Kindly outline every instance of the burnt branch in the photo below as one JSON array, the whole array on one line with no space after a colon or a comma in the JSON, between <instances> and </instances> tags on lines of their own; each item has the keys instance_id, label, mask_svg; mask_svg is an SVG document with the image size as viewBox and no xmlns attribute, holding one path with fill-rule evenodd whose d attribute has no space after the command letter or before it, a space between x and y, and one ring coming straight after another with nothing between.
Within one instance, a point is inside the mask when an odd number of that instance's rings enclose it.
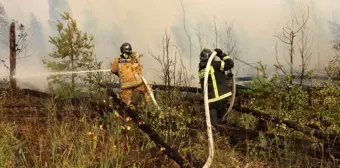
<instances>
[{"instance_id":1,"label":"burnt branch","mask_svg":"<svg viewBox=\"0 0 340 168\"><path fill-rule=\"evenodd\" d=\"M121 102L115 94L116 93L110 93L111 96L114 102L119 105L118 108L117 112L124 112L130 117L132 118L132 119L144 133L146 133L149 137L156 145L160 150L170 158L174 160L180 167L185 168L192 168L193 166L186 160L181 157L179 153L170 147L159 135L156 131L152 129L151 125L145 123L143 119L139 117L138 113L142 113L141 112L137 110L133 110L125 105L125 104ZM104 112L109 111L115 111L115 108L109 106L109 105L101 103L93 103L93 107L98 107L98 109ZM122 113L119 115L124 116L124 114Z\"/></svg>"},{"instance_id":2,"label":"burnt branch","mask_svg":"<svg viewBox=\"0 0 340 168\"><path fill-rule=\"evenodd\" d=\"M284 69L283 65L279 62L277 48L277 44L276 42L275 47L276 58L277 64L273 66L277 67L275 68L281 71L284 75L286 75L286 71Z\"/></svg>"}]
</instances>

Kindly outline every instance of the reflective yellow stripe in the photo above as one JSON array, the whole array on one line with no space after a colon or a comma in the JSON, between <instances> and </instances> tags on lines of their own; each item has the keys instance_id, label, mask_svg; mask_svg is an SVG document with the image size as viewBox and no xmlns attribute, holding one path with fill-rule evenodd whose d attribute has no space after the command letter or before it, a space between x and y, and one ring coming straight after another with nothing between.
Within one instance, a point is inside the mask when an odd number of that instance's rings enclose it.
<instances>
[{"instance_id":1,"label":"reflective yellow stripe","mask_svg":"<svg viewBox=\"0 0 340 168\"><path fill-rule=\"evenodd\" d=\"M213 85L213 86L215 97L219 97L218 90L216 82L216 79L214 73L214 69L211 65L210 67L210 73Z\"/></svg>"},{"instance_id":2,"label":"reflective yellow stripe","mask_svg":"<svg viewBox=\"0 0 340 168\"><path fill-rule=\"evenodd\" d=\"M212 80L213 86L215 97L216 98L209 99L208 102L210 103L215 102L228 97L232 95L232 92L230 92L226 93L221 96L219 96L218 89L216 82L216 79L214 73L214 69L211 65L210 68L210 75ZM204 78L205 73L205 69L202 69L199 73L199 79ZM222 68L222 65L221 66Z\"/></svg>"},{"instance_id":3,"label":"reflective yellow stripe","mask_svg":"<svg viewBox=\"0 0 340 168\"><path fill-rule=\"evenodd\" d=\"M204 78L205 73L205 69L202 69L199 73L199 79L200 79Z\"/></svg>"},{"instance_id":4,"label":"reflective yellow stripe","mask_svg":"<svg viewBox=\"0 0 340 168\"><path fill-rule=\"evenodd\" d=\"M121 78L122 72L121 73L122 70L121 65L122 64L118 63L118 73L120 78Z\"/></svg>"},{"instance_id":5,"label":"reflective yellow stripe","mask_svg":"<svg viewBox=\"0 0 340 168\"><path fill-rule=\"evenodd\" d=\"M221 63L220 70L223 71L224 71L225 62L223 61L221 61Z\"/></svg>"},{"instance_id":6,"label":"reflective yellow stripe","mask_svg":"<svg viewBox=\"0 0 340 168\"><path fill-rule=\"evenodd\" d=\"M143 82L142 80L138 80L138 81L127 82L125 83L121 83L121 89L123 89L133 87L139 85Z\"/></svg>"},{"instance_id":7,"label":"reflective yellow stripe","mask_svg":"<svg viewBox=\"0 0 340 168\"><path fill-rule=\"evenodd\" d=\"M202 69L199 73L199 79L205 78L204 77L205 73L205 69ZM211 65L210 68L210 72L209 72L211 76L211 73L215 72L214 71L213 67Z\"/></svg>"},{"instance_id":8,"label":"reflective yellow stripe","mask_svg":"<svg viewBox=\"0 0 340 168\"><path fill-rule=\"evenodd\" d=\"M226 56L221 59L223 60L230 59L232 57L228 56Z\"/></svg>"},{"instance_id":9,"label":"reflective yellow stripe","mask_svg":"<svg viewBox=\"0 0 340 168\"><path fill-rule=\"evenodd\" d=\"M228 97L232 95L232 92L227 92L229 93L224 94L221 96L213 98L208 100L209 103L215 102Z\"/></svg>"}]
</instances>

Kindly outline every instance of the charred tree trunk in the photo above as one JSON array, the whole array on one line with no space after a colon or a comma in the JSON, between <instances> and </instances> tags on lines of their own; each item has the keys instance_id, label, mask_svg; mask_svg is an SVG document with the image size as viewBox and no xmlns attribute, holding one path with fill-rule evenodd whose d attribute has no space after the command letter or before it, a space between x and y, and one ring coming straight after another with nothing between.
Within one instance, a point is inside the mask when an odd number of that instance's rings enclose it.
<instances>
[{"instance_id":1,"label":"charred tree trunk","mask_svg":"<svg viewBox=\"0 0 340 168\"><path fill-rule=\"evenodd\" d=\"M92 108L93 107L97 107L97 108L102 114L106 112L107 111L117 111L121 116L125 116L124 113L131 117L132 119L144 133L146 133L149 137L163 153L173 160L182 168L193 168L193 165L182 157L178 152L170 147L150 125L146 123L140 118L138 114L138 110L134 110L127 106L123 103L120 100L115 94L116 93L110 93L110 95L114 102L118 105L118 109L116 109L108 104L96 102L97 103L91 103Z\"/></svg>"},{"instance_id":2,"label":"charred tree trunk","mask_svg":"<svg viewBox=\"0 0 340 168\"><path fill-rule=\"evenodd\" d=\"M284 124L288 127L292 129L294 129L303 133L307 135L313 136L321 140L324 140L331 141L336 145L340 145L340 141L338 139L339 135L335 133L327 133L321 130L312 128L308 126L306 126L298 122L288 120L278 117L265 113L260 111L242 107L240 106L234 106L233 109L237 111L245 114L249 114L261 119L267 120L268 121L272 121L279 124Z\"/></svg>"},{"instance_id":3,"label":"charred tree trunk","mask_svg":"<svg viewBox=\"0 0 340 168\"><path fill-rule=\"evenodd\" d=\"M14 76L15 76L16 64L16 40L15 25L13 21L10 26L9 37L10 56L10 86L13 91L16 91L17 85L16 80Z\"/></svg>"}]
</instances>

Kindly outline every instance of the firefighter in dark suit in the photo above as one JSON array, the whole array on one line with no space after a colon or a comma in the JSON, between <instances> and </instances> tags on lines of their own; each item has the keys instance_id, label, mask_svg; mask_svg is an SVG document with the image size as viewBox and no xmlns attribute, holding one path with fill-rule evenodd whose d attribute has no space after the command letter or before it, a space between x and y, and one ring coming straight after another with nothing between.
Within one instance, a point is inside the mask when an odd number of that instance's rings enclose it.
<instances>
[{"instance_id":1,"label":"firefighter in dark suit","mask_svg":"<svg viewBox=\"0 0 340 168\"><path fill-rule=\"evenodd\" d=\"M210 110L211 122L213 124L221 124L223 115L227 110L227 105L229 97L232 95L230 84L231 78L224 73L234 67L234 61L220 49L214 49L218 53L215 55L221 59L217 61L213 60L211 63L210 67L210 72L208 78L208 98ZM203 49L200 54L199 73L199 78L202 90L204 91L204 78L206 67L208 60L212 53L212 51L208 49Z\"/></svg>"}]
</instances>

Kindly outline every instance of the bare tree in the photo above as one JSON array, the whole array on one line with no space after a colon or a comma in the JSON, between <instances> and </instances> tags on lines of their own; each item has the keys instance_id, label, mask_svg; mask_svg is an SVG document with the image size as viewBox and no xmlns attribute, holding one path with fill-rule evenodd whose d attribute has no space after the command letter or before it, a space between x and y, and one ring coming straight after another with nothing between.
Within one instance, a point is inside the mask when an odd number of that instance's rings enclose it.
<instances>
[{"instance_id":1,"label":"bare tree","mask_svg":"<svg viewBox=\"0 0 340 168\"><path fill-rule=\"evenodd\" d=\"M218 25L217 27L216 17L214 17L214 26L213 31L215 38L215 42L213 43L213 47L216 48L221 48L226 54L230 56L234 59L237 58L236 41L234 38L232 33L234 25L233 22L234 24L233 20L231 23L225 22L225 27L221 30L226 30L224 31L219 30ZM217 45L218 44L220 45Z\"/></svg>"},{"instance_id":2,"label":"bare tree","mask_svg":"<svg viewBox=\"0 0 340 168\"><path fill-rule=\"evenodd\" d=\"M0 57L0 61L6 69L9 69L9 67L6 63L5 59L1 58Z\"/></svg>"},{"instance_id":3,"label":"bare tree","mask_svg":"<svg viewBox=\"0 0 340 168\"><path fill-rule=\"evenodd\" d=\"M300 33L298 47L299 54L301 58L301 63L300 82L300 86L302 86L304 78L308 75L304 74L306 73L310 59L312 55L311 48L313 44L309 43L311 34L310 30L307 29L309 28L305 25L299 25L302 26ZM298 24L301 23L307 22L308 16L305 16L310 14L308 12L307 10L307 14L306 13L302 13L301 16L301 21L303 22L297 22Z\"/></svg>"},{"instance_id":4,"label":"bare tree","mask_svg":"<svg viewBox=\"0 0 340 168\"><path fill-rule=\"evenodd\" d=\"M225 22L225 33L221 39L220 37L220 46L225 50L226 54L232 56L233 58L237 58L236 40L234 38L232 33L234 26L234 22L232 21L231 23Z\"/></svg>"},{"instance_id":5,"label":"bare tree","mask_svg":"<svg viewBox=\"0 0 340 168\"><path fill-rule=\"evenodd\" d=\"M333 50L335 54L335 55L331 61L330 61L328 66L324 68L328 75L328 76L333 77L340 77L340 50L334 48Z\"/></svg>"},{"instance_id":6,"label":"bare tree","mask_svg":"<svg viewBox=\"0 0 340 168\"><path fill-rule=\"evenodd\" d=\"M28 52L29 47L31 44L31 26L27 27L15 20L14 20L10 23L15 25L15 35L16 37L14 49L16 57L18 60L29 57L33 54ZM8 35L10 30L9 29L9 25L3 25L0 37L1 42L8 48L10 48L10 44L8 40L9 39ZM9 68L9 67L6 63L5 58L0 59L0 60L4 65L8 70Z\"/></svg>"},{"instance_id":7,"label":"bare tree","mask_svg":"<svg viewBox=\"0 0 340 168\"><path fill-rule=\"evenodd\" d=\"M339 24L335 22L330 22L330 28L334 36L334 40L332 40L333 43L332 48L334 52L334 56L332 60L330 61L328 66L324 68L329 76L334 77L339 77L340 75L340 24Z\"/></svg>"},{"instance_id":8,"label":"bare tree","mask_svg":"<svg viewBox=\"0 0 340 168\"><path fill-rule=\"evenodd\" d=\"M192 66L192 41L191 36L188 31L186 25L186 14L184 6L182 0L180 0L181 5L183 13L183 21L184 29L187 35L189 42L189 53L190 61L189 66L191 71L192 69L190 68L192 68L191 64Z\"/></svg>"},{"instance_id":9,"label":"bare tree","mask_svg":"<svg viewBox=\"0 0 340 168\"><path fill-rule=\"evenodd\" d=\"M196 35L197 35L198 42L199 46L199 51L202 51L203 49L206 45L205 43L204 45L204 36L205 36L201 29L199 28L197 31Z\"/></svg>"},{"instance_id":10,"label":"bare tree","mask_svg":"<svg viewBox=\"0 0 340 168\"><path fill-rule=\"evenodd\" d=\"M170 45L170 39L171 39L168 35L166 31L165 32L165 36L162 41L162 56L159 55L157 56L149 52L152 57L161 65L161 69L162 75L159 76L162 80L164 83L164 85L170 86L171 84L172 79L174 78L174 74L173 74L175 66L175 62L170 57L170 53L169 49Z\"/></svg>"},{"instance_id":11,"label":"bare tree","mask_svg":"<svg viewBox=\"0 0 340 168\"><path fill-rule=\"evenodd\" d=\"M283 66L280 62L278 58L278 57L277 42L275 45L275 50L276 60L277 64L274 64L274 66L277 70L281 72L285 75L287 75L286 71Z\"/></svg>"},{"instance_id":12,"label":"bare tree","mask_svg":"<svg viewBox=\"0 0 340 168\"><path fill-rule=\"evenodd\" d=\"M176 85L174 86L180 86L189 87L191 86L191 82L194 78L195 79L193 74L189 74L187 69L183 61L182 57L183 57L181 52L178 46L177 45L173 45L177 52L176 52L180 62L178 66L177 72L176 72L175 76L177 76L175 83ZM175 61L176 63L177 66L177 61Z\"/></svg>"},{"instance_id":13,"label":"bare tree","mask_svg":"<svg viewBox=\"0 0 340 168\"><path fill-rule=\"evenodd\" d=\"M221 35L219 32L218 27L216 23L216 17L214 16L213 20L214 26L213 30L215 38L215 42L213 43L213 47L216 48L218 48L218 41L220 40L218 40Z\"/></svg>"},{"instance_id":14,"label":"bare tree","mask_svg":"<svg viewBox=\"0 0 340 168\"><path fill-rule=\"evenodd\" d=\"M27 50L31 43L31 37L28 32L30 32L31 28L31 26L27 28L22 24L17 22L13 22L17 24L18 35L16 43L16 47L15 52L16 50L16 55L18 56L17 59L25 58L27 57L29 57L33 54L27 53ZM22 55L22 56L20 56L18 55ZM23 53L23 55L22 54L20 53Z\"/></svg>"},{"instance_id":15,"label":"bare tree","mask_svg":"<svg viewBox=\"0 0 340 168\"><path fill-rule=\"evenodd\" d=\"M329 76L334 77L340 77L340 43L337 44L334 44L333 47L334 54L335 54L333 58L330 62L328 66L324 68Z\"/></svg>"},{"instance_id":16,"label":"bare tree","mask_svg":"<svg viewBox=\"0 0 340 168\"><path fill-rule=\"evenodd\" d=\"M7 17L6 12L3 5L0 2L0 40L6 40L7 43L8 37L8 28L7 28L9 24L8 25L8 21ZM0 56L0 61L4 66L7 69L9 69L9 67L6 63L5 59ZM3 49L2 46L1 49Z\"/></svg>"},{"instance_id":17,"label":"bare tree","mask_svg":"<svg viewBox=\"0 0 340 168\"><path fill-rule=\"evenodd\" d=\"M282 34L278 35L275 35L281 42L289 46L289 54L288 52L290 59L290 74L292 77L290 81L290 84L292 84L294 75L294 58L296 45L295 47L296 39L300 32L300 36L303 30L304 32L304 36L306 36L306 25L309 18L309 8L307 6L307 12L308 14L306 16L303 12L302 17L300 21L294 14L291 25L287 25L282 31ZM306 57L306 52L309 52L309 48L305 46L301 48L302 45L300 45L300 54L303 53L303 61ZM303 39L302 43L306 44L307 41L306 41L305 37L304 38L300 38L300 40ZM276 67L278 67L282 68L282 66L279 62Z\"/></svg>"},{"instance_id":18,"label":"bare tree","mask_svg":"<svg viewBox=\"0 0 340 168\"><path fill-rule=\"evenodd\" d=\"M182 59L181 58L181 53L179 47L174 44L172 44L171 39L166 30L165 32L165 36L163 37L162 44L162 55L156 55L149 51L149 54L160 64L161 68L161 72L159 76L159 77L163 82L163 84L169 87L172 85L175 86L183 86L183 85L187 86L190 84L188 74ZM180 63L177 62L180 61Z\"/></svg>"}]
</instances>

